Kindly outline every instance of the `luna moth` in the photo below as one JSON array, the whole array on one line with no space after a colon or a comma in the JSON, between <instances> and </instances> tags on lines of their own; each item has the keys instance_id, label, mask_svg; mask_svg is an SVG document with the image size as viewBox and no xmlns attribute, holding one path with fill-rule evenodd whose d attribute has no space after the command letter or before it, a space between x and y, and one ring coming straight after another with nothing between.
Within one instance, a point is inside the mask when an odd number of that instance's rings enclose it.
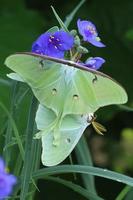
<instances>
[{"instance_id":1,"label":"luna moth","mask_svg":"<svg viewBox=\"0 0 133 200\"><path fill-rule=\"evenodd\" d=\"M49 166L55 165L61 162L70 154L82 135L85 129L91 122L91 117L95 111L104 106L114 104L122 104L127 102L127 94L121 85L108 76L98 71L86 67L81 64L66 60L51 57L32 53L18 53L8 57L5 62L6 66L13 70L17 74L7 75L11 78L26 82L31 88L35 96L38 100L40 104L37 111L36 118L37 127L40 132L34 137L41 138L43 150L42 153L42 161L44 165ZM90 121L87 120L89 116Z\"/></svg>"}]
</instances>

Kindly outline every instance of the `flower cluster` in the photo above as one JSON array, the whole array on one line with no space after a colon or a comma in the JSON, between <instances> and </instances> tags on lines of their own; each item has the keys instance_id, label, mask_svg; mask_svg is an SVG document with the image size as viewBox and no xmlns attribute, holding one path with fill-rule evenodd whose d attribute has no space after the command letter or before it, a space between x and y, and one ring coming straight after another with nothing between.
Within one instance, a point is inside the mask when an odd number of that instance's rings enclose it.
<instances>
[{"instance_id":1,"label":"flower cluster","mask_svg":"<svg viewBox=\"0 0 133 200\"><path fill-rule=\"evenodd\" d=\"M32 48L32 52L38 53L41 54L55 57L59 58L63 58L64 56L65 51L70 50L72 47L74 43L74 39L73 36L66 32L62 31L58 31L54 33L51 33L47 32L43 34L33 43Z\"/></svg>"},{"instance_id":2,"label":"flower cluster","mask_svg":"<svg viewBox=\"0 0 133 200\"><path fill-rule=\"evenodd\" d=\"M33 43L32 48L32 52L39 54L46 55L54 57L61 58L71 59L75 61L75 62L79 62L82 63L79 59L83 55L81 54L86 53L89 51L81 45L82 43L78 35L72 32L67 32L60 30L53 33L49 32L47 32L43 34ZM105 47L105 46L101 41L98 35L97 29L93 23L89 21L79 19L77 22L78 31L83 38L83 42L87 42L97 47ZM98 70L102 65L105 61L103 58L97 57L93 57L95 58L88 58L84 65L95 70ZM67 58L66 55L71 55Z\"/></svg>"},{"instance_id":3,"label":"flower cluster","mask_svg":"<svg viewBox=\"0 0 133 200\"><path fill-rule=\"evenodd\" d=\"M13 186L16 184L17 180L15 176L6 172L5 169L5 165L3 160L2 159L1 157L0 159L0 199L4 199L11 194Z\"/></svg>"}]
</instances>

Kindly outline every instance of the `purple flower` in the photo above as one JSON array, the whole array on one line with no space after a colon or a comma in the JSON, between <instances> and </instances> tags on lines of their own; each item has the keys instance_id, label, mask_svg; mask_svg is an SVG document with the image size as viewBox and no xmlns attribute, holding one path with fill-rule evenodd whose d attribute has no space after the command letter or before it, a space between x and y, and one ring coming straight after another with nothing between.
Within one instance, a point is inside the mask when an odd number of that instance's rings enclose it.
<instances>
[{"instance_id":1,"label":"purple flower","mask_svg":"<svg viewBox=\"0 0 133 200\"><path fill-rule=\"evenodd\" d=\"M93 57L95 58L91 58L87 59L87 60L84 65L95 70L98 70L102 65L105 61L103 58L99 57Z\"/></svg>"},{"instance_id":2,"label":"purple flower","mask_svg":"<svg viewBox=\"0 0 133 200\"><path fill-rule=\"evenodd\" d=\"M98 38L98 33L95 26L92 22L83 20L82 22L80 19L77 21L77 24L79 32L83 37L84 41L86 41L90 43L95 46L100 47L105 47L105 45L101 42L99 36Z\"/></svg>"},{"instance_id":3,"label":"purple flower","mask_svg":"<svg viewBox=\"0 0 133 200\"><path fill-rule=\"evenodd\" d=\"M62 31L58 31L54 33L47 32L43 34L33 43L32 48L32 52L36 53L50 56L59 58L63 58L64 56L65 51L70 50L72 47L74 43L74 39L73 36L66 32Z\"/></svg>"},{"instance_id":4,"label":"purple flower","mask_svg":"<svg viewBox=\"0 0 133 200\"><path fill-rule=\"evenodd\" d=\"M0 199L3 199L10 195L12 191L13 187L16 183L17 181L15 176L6 172L5 170L5 166L4 162L0 157Z\"/></svg>"}]
</instances>

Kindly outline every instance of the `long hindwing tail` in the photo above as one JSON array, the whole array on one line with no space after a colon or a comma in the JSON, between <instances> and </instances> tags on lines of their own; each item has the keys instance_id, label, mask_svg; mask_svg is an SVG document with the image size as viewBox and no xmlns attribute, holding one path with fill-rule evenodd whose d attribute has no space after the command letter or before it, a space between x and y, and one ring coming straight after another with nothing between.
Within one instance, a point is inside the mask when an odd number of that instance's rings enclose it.
<instances>
[{"instance_id":1,"label":"long hindwing tail","mask_svg":"<svg viewBox=\"0 0 133 200\"><path fill-rule=\"evenodd\" d=\"M80 115L67 115L61 120L59 124L47 134L46 135L42 135L41 139L42 141L42 163L46 166L51 166L56 165L63 161L72 151L82 135L85 129L89 124L87 122L85 117ZM45 107L40 105L38 109L36 117L36 121L38 129L42 131L43 134L43 132L51 122L52 124L52 120L54 121L57 117L53 111ZM43 122L42 118L43 119L45 120Z\"/></svg>"}]
</instances>

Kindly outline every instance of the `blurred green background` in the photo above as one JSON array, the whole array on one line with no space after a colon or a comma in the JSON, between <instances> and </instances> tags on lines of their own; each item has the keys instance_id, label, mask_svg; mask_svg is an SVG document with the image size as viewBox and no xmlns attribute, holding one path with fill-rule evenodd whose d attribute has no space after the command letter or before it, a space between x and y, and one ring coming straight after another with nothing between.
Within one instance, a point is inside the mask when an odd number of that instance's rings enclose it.
<instances>
[{"instance_id":1,"label":"blurred green background","mask_svg":"<svg viewBox=\"0 0 133 200\"><path fill-rule=\"evenodd\" d=\"M129 97L128 106L132 108L133 106L133 0L87 0L85 3L76 15L74 20L71 24L70 29L76 28L76 22L78 18L92 21L97 27L100 36L102 40L106 45L106 48L101 48L101 49L88 45L90 51L90 55L103 57L106 61L102 69L102 71L114 78L123 85L127 92ZM11 94L13 83L5 75L10 71L4 65L4 61L7 56L13 53L21 51L30 51L32 43L39 35L51 27L58 24L51 10L50 6L53 5L60 16L64 20L66 16L79 2L78 0L52 0L54 1L46 0L0 0L0 75L0 99L9 109L11 104ZM117 106L110 106L100 109L97 113L99 122L103 124L108 130L104 137L97 135L93 129L89 127L86 131L85 134L92 153L93 161L95 166L103 167L133 176L133 112L125 110ZM40 194L38 191L35 199L41 200L68 199L76 200L80 199L83 200L83 196L82 198L72 191L58 184L48 181L39 181ZM123 187L123 185L112 181L104 180L100 178L96 178L96 183L99 194L108 200L113 200ZM30 93L25 98L24 102L20 105L17 111L19 117L16 120L17 126L22 134L27 121L26 115L29 104ZM0 128L1 126L0 134L4 131L4 126L7 122L7 118L4 113L0 108ZM129 194L128 200L133 200L133 195ZM23 84L21 92L25 91L26 86ZM71 180L73 176L62 176ZM76 182L81 182L80 177L77 176ZM76 164L76 159L73 151L73 159ZM67 159L65 163L70 162ZM3 144L1 140L1 148Z\"/></svg>"}]
</instances>

